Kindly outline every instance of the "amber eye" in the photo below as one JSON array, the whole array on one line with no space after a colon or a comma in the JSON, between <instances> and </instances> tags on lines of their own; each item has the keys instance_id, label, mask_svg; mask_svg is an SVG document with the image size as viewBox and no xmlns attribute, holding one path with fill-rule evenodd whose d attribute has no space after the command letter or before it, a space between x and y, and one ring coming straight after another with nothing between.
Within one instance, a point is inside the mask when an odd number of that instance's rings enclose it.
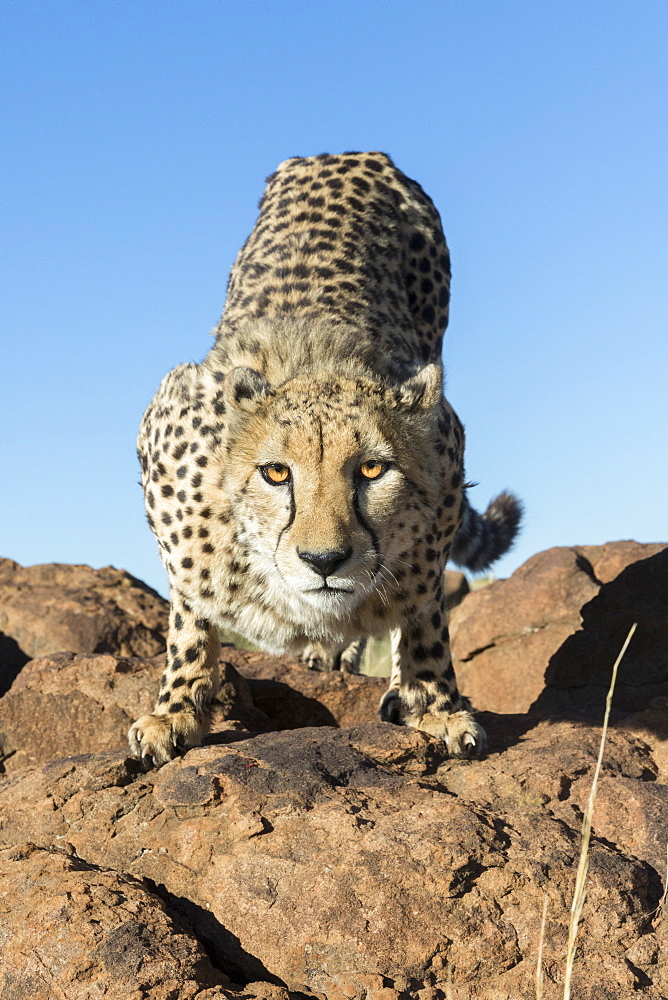
<instances>
[{"instance_id":1,"label":"amber eye","mask_svg":"<svg viewBox=\"0 0 668 1000\"><path fill-rule=\"evenodd\" d=\"M360 467L360 471L363 477L370 479L378 479L387 468L386 464L376 461L363 462Z\"/></svg>"},{"instance_id":2,"label":"amber eye","mask_svg":"<svg viewBox=\"0 0 668 1000\"><path fill-rule=\"evenodd\" d=\"M261 474L266 481L272 484L277 485L286 483L290 477L290 471L288 467L278 463L273 463L260 467Z\"/></svg>"}]
</instances>

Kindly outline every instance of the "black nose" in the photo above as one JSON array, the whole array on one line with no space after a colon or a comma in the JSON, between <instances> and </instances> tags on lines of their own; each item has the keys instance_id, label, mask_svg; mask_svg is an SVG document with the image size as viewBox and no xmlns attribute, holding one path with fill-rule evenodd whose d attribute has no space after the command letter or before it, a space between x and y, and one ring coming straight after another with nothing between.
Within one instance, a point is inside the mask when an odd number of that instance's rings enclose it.
<instances>
[{"instance_id":1,"label":"black nose","mask_svg":"<svg viewBox=\"0 0 668 1000\"><path fill-rule=\"evenodd\" d=\"M300 558L311 566L321 576L326 577L331 574L344 562L348 559L352 552L351 547L347 551L337 550L328 550L320 552L310 552L308 551L298 552Z\"/></svg>"}]
</instances>

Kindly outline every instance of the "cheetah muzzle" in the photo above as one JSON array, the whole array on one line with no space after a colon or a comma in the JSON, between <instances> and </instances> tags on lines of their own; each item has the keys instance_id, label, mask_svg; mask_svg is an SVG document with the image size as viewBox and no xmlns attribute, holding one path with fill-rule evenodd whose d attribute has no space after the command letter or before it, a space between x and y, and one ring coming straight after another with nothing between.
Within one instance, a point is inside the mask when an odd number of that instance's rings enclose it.
<instances>
[{"instance_id":1,"label":"cheetah muzzle","mask_svg":"<svg viewBox=\"0 0 668 1000\"><path fill-rule=\"evenodd\" d=\"M501 493L482 516L469 505L464 486L462 425L442 394L441 345L448 318L450 264L438 213L427 195L379 152L287 159L269 179L256 224L231 271L226 304L212 348L202 364L180 365L166 376L142 419L138 442L147 512L169 579L171 604L166 668L155 710L131 726L131 749L157 767L202 740L208 730L210 707L218 688L219 629L231 629L268 652L301 654L311 668L357 670L367 637L391 632L393 673L379 710L383 721L412 726L444 740L452 757L471 757L484 751L485 735L458 689L451 661L443 573L449 555L472 569L483 569L509 548L517 532L522 510L513 495Z\"/></svg>"}]
</instances>

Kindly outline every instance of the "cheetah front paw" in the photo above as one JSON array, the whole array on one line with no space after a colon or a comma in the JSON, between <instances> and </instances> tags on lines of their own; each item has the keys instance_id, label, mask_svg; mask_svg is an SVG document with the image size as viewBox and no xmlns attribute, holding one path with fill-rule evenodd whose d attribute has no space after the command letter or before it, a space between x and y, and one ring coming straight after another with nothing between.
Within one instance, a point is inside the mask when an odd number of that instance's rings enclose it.
<instances>
[{"instance_id":1,"label":"cheetah front paw","mask_svg":"<svg viewBox=\"0 0 668 1000\"><path fill-rule=\"evenodd\" d=\"M417 721L408 723L426 733L441 739L447 744L449 757L460 758L473 758L481 756L485 751L487 743L485 731L475 720L470 712L465 710L439 714L424 713Z\"/></svg>"},{"instance_id":2,"label":"cheetah front paw","mask_svg":"<svg viewBox=\"0 0 668 1000\"><path fill-rule=\"evenodd\" d=\"M448 749L449 756L456 758L472 758L481 756L485 751L487 743L485 731L475 720L471 712L466 708L451 712L443 711L435 713L426 712L419 714L402 700L400 691L391 688L382 698L379 711L381 720L412 727L444 741ZM468 699L463 699L466 704Z\"/></svg>"},{"instance_id":3,"label":"cheetah front paw","mask_svg":"<svg viewBox=\"0 0 668 1000\"><path fill-rule=\"evenodd\" d=\"M200 743L206 727L191 713L180 712L172 715L160 714L149 714L142 717L133 724L129 731L128 737L132 753L141 757L143 761L156 767L160 767L187 749Z\"/></svg>"}]
</instances>

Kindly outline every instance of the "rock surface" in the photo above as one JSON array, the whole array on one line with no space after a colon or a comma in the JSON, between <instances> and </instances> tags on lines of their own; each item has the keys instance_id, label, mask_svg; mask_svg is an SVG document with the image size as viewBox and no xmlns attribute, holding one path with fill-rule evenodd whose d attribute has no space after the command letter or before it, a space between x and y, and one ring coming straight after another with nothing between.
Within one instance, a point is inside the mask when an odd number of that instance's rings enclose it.
<instances>
[{"instance_id":1,"label":"rock surface","mask_svg":"<svg viewBox=\"0 0 668 1000\"><path fill-rule=\"evenodd\" d=\"M0 559L0 694L7 690L17 673L28 659L62 651L85 653L111 652L117 655L150 657L165 650L165 636L168 620L168 604L156 592L126 572L111 567L95 570L88 566L53 564L24 567L9 559Z\"/></svg>"},{"instance_id":2,"label":"rock surface","mask_svg":"<svg viewBox=\"0 0 668 1000\"><path fill-rule=\"evenodd\" d=\"M459 604L470 590L469 584L467 578L463 572L450 570L446 570L445 575L445 590L447 606L450 610Z\"/></svg>"},{"instance_id":3,"label":"rock surface","mask_svg":"<svg viewBox=\"0 0 668 1000\"><path fill-rule=\"evenodd\" d=\"M129 998L143 1000L510 1000L533 996L543 900L548 900L543 956L545 1000L561 999L569 914L579 853L581 823L598 755L601 707L612 663L633 619L640 624L620 674L617 721L608 736L594 816L585 905L571 993L573 1000L610 1000L635 995L661 1000L668 996L668 919L659 905L664 886L668 821L668 694L666 662L666 546L615 545L553 550L533 558L509 580L468 595L452 616L460 685L481 707L504 708L480 714L490 740L488 757L479 761L448 761L442 743L420 733L373 721L385 679L315 673L285 661L224 647L221 656L225 680L208 744L149 773L124 749L128 722L152 706L163 660L155 646L136 656L153 620L137 611L143 591L116 570L40 566L51 583L26 582L17 564L1 563L6 633L19 649L40 650L47 626L33 623L34 646L26 646L30 617L6 574L36 603L42 585L54 635L76 637L85 618L117 622L102 641L128 643L121 648L50 653L27 662L0 704L0 746L6 773L0 777L0 1000ZM160 615L160 598L154 595L148 603Z\"/></svg>"},{"instance_id":4,"label":"rock surface","mask_svg":"<svg viewBox=\"0 0 668 1000\"><path fill-rule=\"evenodd\" d=\"M224 647L221 658L234 665L248 681L254 704L263 711L270 721L272 728L281 730L313 726L335 725L344 726L367 721L373 721L376 717L380 700L388 685L387 679L337 672L330 673L313 671L290 660Z\"/></svg>"},{"instance_id":5,"label":"rock surface","mask_svg":"<svg viewBox=\"0 0 668 1000\"><path fill-rule=\"evenodd\" d=\"M647 708L641 711L627 716L619 722L619 727L634 733L648 744L652 749L653 758L658 768L658 780L664 784L668 784L668 697L659 697L651 700Z\"/></svg>"},{"instance_id":6,"label":"rock surface","mask_svg":"<svg viewBox=\"0 0 668 1000\"><path fill-rule=\"evenodd\" d=\"M535 712L547 715L583 707L601 718L612 666L633 621L639 626L624 660L615 692L615 707L629 712L643 709L653 697L668 695L668 545L646 545L633 542L618 542L605 545L550 549L531 558L509 578L468 595L451 614L452 649L459 684L478 709L500 712Z\"/></svg>"},{"instance_id":7,"label":"rock surface","mask_svg":"<svg viewBox=\"0 0 668 1000\"><path fill-rule=\"evenodd\" d=\"M230 980L214 968L194 935L183 928L166 912L165 903L130 876L109 872L60 852L24 845L16 849L0 851L0 939L3 959L0 963L0 996L5 1000L51 1000L62 997L71 998L126 997L133 1000L221 1000L234 995L223 988ZM127 984L121 993L120 984Z\"/></svg>"},{"instance_id":8,"label":"rock surface","mask_svg":"<svg viewBox=\"0 0 668 1000\"><path fill-rule=\"evenodd\" d=\"M149 659L114 656L110 654L86 655L61 653L31 660L22 670L10 690L0 701L0 771L12 772L24 767L71 755L126 748L128 729L133 721L153 708L164 663L163 654ZM213 713L213 730L238 729L264 730L272 727L269 720L254 706L248 683L229 661L221 663L221 686Z\"/></svg>"},{"instance_id":9,"label":"rock surface","mask_svg":"<svg viewBox=\"0 0 668 1000\"><path fill-rule=\"evenodd\" d=\"M577 860L582 799L596 763L597 733L572 723L543 723L523 734L524 719L485 718L495 749L484 762L445 761L441 743L416 732L377 723L342 729L324 727L258 735L220 734L225 744L200 748L154 772L143 774L135 760L114 753L70 757L6 778L0 787L0 839L11 846L27 840L70 852L92 865L146 879L204 945L215 965L235 981L276 980L295 991L340 996L364 999L368 984L421 998L425 989L449 990L455 999L531 996L543 898L550 900L544 949L548 997L557 996ZM668 825L668 789L655 783L656 769L647 746L626 733L614 733L604 770L602 829L595 822L574 997L623 997L651 984L650 996L661 997L667 960L664 918L653 914L662 893L654 849ZM635 971L625 957L649 933L654 937L646 972ZM630 787L637 797L633 815L619 830ZM644 812L642 836L636 823L648 795L653 809ZM604 783L621 788L611 798Z\"/></svg>"}]
</instances>

